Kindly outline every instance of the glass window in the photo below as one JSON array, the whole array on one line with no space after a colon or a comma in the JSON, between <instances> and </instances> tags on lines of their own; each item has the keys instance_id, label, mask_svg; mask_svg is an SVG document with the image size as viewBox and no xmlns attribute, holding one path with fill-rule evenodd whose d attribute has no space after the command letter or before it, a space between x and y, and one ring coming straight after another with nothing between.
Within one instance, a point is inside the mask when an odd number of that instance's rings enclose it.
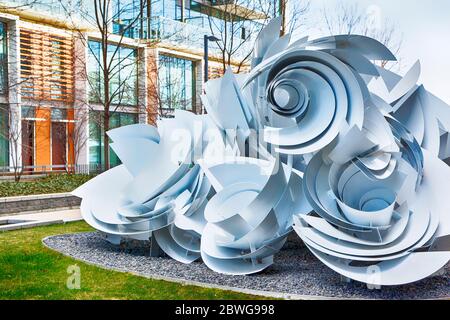
<instances>
[{"instance_id":1,"label":"glass window","mask_svg":"<svg viewBox=\"0 0 450 320\"><path fill-rule=\"evenodd\" d=\"M90 164L101 165L104 163L103 148L102 149L103 142L102 125L101 116L100 112L91 111L89 117L89 138L88 142L89 152L89 160Z\"/></svg>"},{"instance_id":2,"label":"glass window","mask_svg":"<svg viewBox=\"0 0 450 320\"><path fill-rule=\"evenodd\" d=\"M138 123L138 116L137 114L129 113L121 113L120 122L120 126L123 126L130 125Z\"/></svg>"},{"instance_id":3,"label":"glass window","mask_svg":"<svg viewBox=\"0 0 450 320\"><path fill-rule=\"evenodd\" d=\"M179 109L192 111L195 104L195 65L193 61L165 55L160 55L159 60L159 86L161 103L163 108L168 109Z\"/></svg>"},{"instance_id":4,"label":"glass window","mask_svg":"<svg viewBox=\"0 0 450 320\"><path fill-rule=\"evenodd\" d=\"M137 105L137 53L136 49L127 48L123 47L118 51L119 61L116 62L119 64L118 70L121 70L112 78L119 82L121 87L112 92L112 94L116 94L113 100L113 104L132 105Z\"/></svg>"},{"instance_id":5,"label":"glass window","mask_svg":"<svg viewBox=\"0 0 450 320\"><path fill-rule=\"evenodd\" d=\"M0 170L4 167L9 166L9 109L7 105L0 105Z\"/></svg>"},{"instance_id":6,"label":"glass window","mask_svg":"<svg viewBox=\"0 0 450 320\"><path fill-rule=\"evenodd\" d=\"M51 108L51 117L52 121L59 121L66 120L67 118L67 111L66 109L56 108Z\"/></svg>"},{"instance_id":7,"label":"glass window","mask_svg":"<svg viewBox=\"0 0 450 320\"><path fill-rule=\"evenodd\" d=\"M103 76L101 70L102 52L100 43L96 41L89 41L88 48L88 62L87 67L88 71L89 93L89 102L95 102L100 103L104 94L103 80L102 82Z\"/></svg>"},{"instance_id":8,"label":"glass window","mask_svg":"<svg viewBox=\"0 0 450 320\"><path fill-rule=\"evenodd\" d=\"M112 44L108 46L107 54L111 62L110 73L110 95L113 104L126 105L137 105L137 50L125 47L116 48L118 47ZM101 62L103 58L101 46L99 42L90 40L89 45L88 70L89 94L89 101L95 103L102 103L104 95L103 74Z\"/></svg>"},{"instance_id":9,"label":"glass window","mask_svg":"<svg viewBox=\"0 0 450 320\"><path fill-rule=\"evenodd\" d=\"M139 15L140 15L141 5L145 5L146 1L138 0L115 0L112 5L113 11L113 33L123 35L130 38L139 38L140 23L141 23Z\"/></svg>"},{"instance_id":10,"label":"glass window","mask_svg":"<svg viewBox=\"0 0 450 320\"><path fill-rule=\"evenodd\" d=\"M22 119L34 119L36 116L35 111L35 107L31 106L21 106L21 115Z\"/></svg>"},{"instance_id":11,"label":"glass window","mask_svg":"<svg viewBox=\"0 0 450 320\"><path fill-rule=\"evenodd\" d=\"M7 83L8 79L7 74L7 31L6 24L2 22L0 22L0 94L5 94L7 91Z\"/></svg>"},{"instance_id":12,"label":"glass window","mask_svg":"<svg viewBox=\"0 0 450 320\"><path fill-rule=\"evenodd\" d=\"M89 119L89 139L88 143L89 151L89 160L91 165L96 165L103 166L104 162L104 154L103 150L104 140L104 129L103 129L101 112L97 111L91 111ZM109 124L110 130L115 128L138 123L138 114L116 112L111 115ZM110 147L110 166L113 167L121 164L120 160Z\"/></svg>"}]
</instances>

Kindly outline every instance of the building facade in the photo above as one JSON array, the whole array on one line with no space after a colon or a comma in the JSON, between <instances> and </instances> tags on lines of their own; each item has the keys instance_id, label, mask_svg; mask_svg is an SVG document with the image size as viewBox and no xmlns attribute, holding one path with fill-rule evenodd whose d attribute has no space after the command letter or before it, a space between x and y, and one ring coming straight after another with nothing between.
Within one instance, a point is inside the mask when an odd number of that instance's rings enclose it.
<instances>
[{"instance_id":1,"label":"building facade","mask_svg":"<svg viewBox=\"0 0 450 320\"><path fill-rule=\"evenodd\" d=\"M74 165L96 170L104 166L104 134L102 118L105 106L105 98L102 40L102 32L86 17L96 12L92 1L67 1L67 6L62 7L59 0L43 0L28 6L25 0L0 5L0 171L7 172L18 166L26 172L53 171L66 170ZM241 44L229 64L241 70L246 69L239 57L245 57L251 50L251 41L257 34L247 35L250 30L268 16L255 8L248 8L226 1L150 0L114 0L109 8L107 57L110 61L111 71L109 75L110 109L109 128L138 123L154 124L158 117L170 117L177 108L197 113L202 112L200 100L204 82L204 36L211 34L211 23L221 28L230 28L227 18L244 21L240 24L240 37L231 40ZM219 43L211 42L208 73L212 77L222 72L224 66ZM119 160L110 149L110 166L119 165Z\"/></svg>"}]
</instances>

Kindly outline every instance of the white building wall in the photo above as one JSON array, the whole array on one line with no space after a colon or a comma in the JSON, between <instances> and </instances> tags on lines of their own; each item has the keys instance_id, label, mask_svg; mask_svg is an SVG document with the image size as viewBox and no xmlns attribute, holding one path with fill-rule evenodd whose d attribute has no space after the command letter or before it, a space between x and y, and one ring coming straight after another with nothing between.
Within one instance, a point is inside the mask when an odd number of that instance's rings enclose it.
<instances>
[{"instance_id":1,"label":"white building wall","mask_svg":"<svg viewBox=\"0 0 450 320\"><path fill-rule=\"evenodd\" d=\"M9 137L10 138L9 149L10 158L9 160L10 166L21 166L21 110L20 83L20 30L19 25L20 21L18 17L10 14L0 13L0 21L1 21L7 24L7 65L8 83L7 81L8 90L7 95L2 97L0 102L9 105L10 126Z\"/></svg>"},{"instance_id":2,"label":"white building wall","mask_svg":"<svg viewBox=\"0 0 450 320\"><path fill-rule=\"evenodd\" d=\"M137 76L138 82L137 86L138 90L137 104L138 112L138 123L147 123L148 116L148 112L149 98L147 89L149 84L148 73L147 67L149 62L150 56L150 49L146 47L138 49L138 71Z\"/></svg>"},{"instance_id":3,"label":"white building wall","mask_svg":"<svg viewBox=\"0 0 450 320\"><path fill-rule=\"evenodd\" d=\"M85 35L77 35L74 40L74 100L75 128L76 140L74 144L75 160L77 165L89 165L89 148L88 144L89 132L89 115L88 92L88 84L86 68L88 49L84 43Z\"/></svg>"},{"instance_id":4,"label":"white building wall","mask_svg":"<svg viewBox=\"0 0 450 320\"><path fill-rule=\"evenodd\" d=\"M8 90L8 96L10 112L10 135L12 139L10 139L10 166L21 166L22 161L21 154L22 147L21 138L21 106L20 83L20 35L19 20L16 19L8 22Z\"/></svg>"}]
</instances>

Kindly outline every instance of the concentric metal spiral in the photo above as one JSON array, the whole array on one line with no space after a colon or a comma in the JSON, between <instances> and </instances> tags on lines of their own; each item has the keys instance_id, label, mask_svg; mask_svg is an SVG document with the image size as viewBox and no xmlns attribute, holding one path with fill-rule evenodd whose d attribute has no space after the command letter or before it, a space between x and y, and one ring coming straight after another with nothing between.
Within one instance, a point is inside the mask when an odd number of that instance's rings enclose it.
<instances>
[{"instance_id":1,"label":"concentric metal spiral","mask_svg":"<svg viewBox=\"0 0 450 320\"><path fill-rule=\"evenodd\" d=\"M301 204L297 201L303 197L302 191L301 178L286 166L281 164L277 160L269 161L246 158L234 158L221 164L205 168L206 175L211 181L215 181L214 187L217 192L210 200L205 210L205 217L207 224L203 232L201 248L202 259L208 267L218 272L230 274L247 274L261 271L273 263L273 255L279 251L285 243L287 235L291 230L293 213L302 211Z\"/></svg>"}]
</instances>

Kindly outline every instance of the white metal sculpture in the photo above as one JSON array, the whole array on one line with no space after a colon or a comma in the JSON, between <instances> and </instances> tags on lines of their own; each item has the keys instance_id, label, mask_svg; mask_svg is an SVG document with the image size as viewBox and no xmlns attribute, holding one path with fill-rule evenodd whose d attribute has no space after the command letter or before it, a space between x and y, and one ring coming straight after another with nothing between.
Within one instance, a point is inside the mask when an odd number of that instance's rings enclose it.
<instances>
[{"instance_id":1,"label":"white metal sculpture","mask_svg":"<svg viewBox=\"0 0 450 320\"><path fill-rule=\"evenodd\" d=\"M244 75L234 75L228 70L223 78L208 81L202 101L209 115L197 115L177 110L174 119L159 120L158 129L145 125L129 126L109 131L113 149L124 164L97 177L73 193L83 198L81 208L84 219L95 228L107 234L110 241L117 242L123 237L146 239L152 236L169 256L186 264L201 258L211 270L229 274L247 274L259 272L273 263L273 257L283 246L289 233L294 229L314 255L330 268L349 278L374 285L398 285L418 281L437 272L450 261L450 202L446 198L450 169L442 160L450 157L450 107L417 84L421 66L417 62L404 77L377 66L376 61L392 61L396 58L385 46L373 39L356 35L328 37L310 41L306 38L291 42L289 35L279 38L281 21L275 18L263 31L256 42L251 73Z\"/></svg>"}]
</instances>

